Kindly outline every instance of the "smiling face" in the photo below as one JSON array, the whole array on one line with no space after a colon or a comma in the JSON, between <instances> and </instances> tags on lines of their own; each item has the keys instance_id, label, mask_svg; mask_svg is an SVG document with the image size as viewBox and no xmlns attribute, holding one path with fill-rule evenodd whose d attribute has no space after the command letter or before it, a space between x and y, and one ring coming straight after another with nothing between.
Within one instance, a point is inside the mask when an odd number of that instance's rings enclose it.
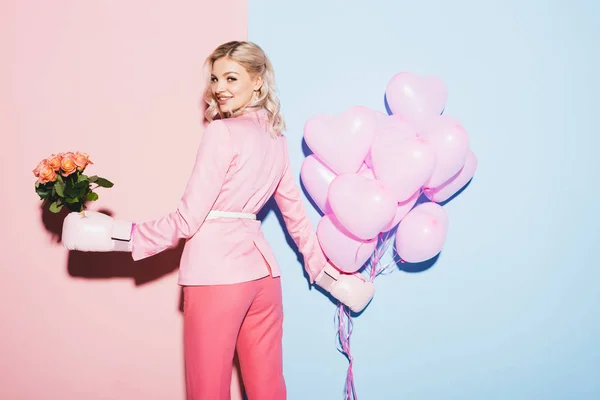
<instances>
[{"instance_id":1,"label":"smiling face","mask_svg":"<svg viewBox=\"0 0 600 400\"><path fill-rule=\"evenodd\" d=\"M251 76L245 68L236 62L226 57L224 57L215 61L212 66L212 70L210 82L212 95L217 101L219 108L222 113L231 113L247 105L252 99L255 92L262 86L262 78Z\"/></svg>"}]
</instances>

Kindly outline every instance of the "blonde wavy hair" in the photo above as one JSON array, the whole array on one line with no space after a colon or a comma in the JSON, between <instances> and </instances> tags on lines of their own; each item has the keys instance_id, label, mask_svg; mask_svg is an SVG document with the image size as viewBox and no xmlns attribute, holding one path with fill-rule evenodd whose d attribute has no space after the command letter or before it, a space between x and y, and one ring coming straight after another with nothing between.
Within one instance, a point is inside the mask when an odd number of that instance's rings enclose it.
<instances>
[{"instance_id":1,"label":"blonde wavy hair","mask_svg":"<svg viewBox=\"0 0 600 400\"><path fill-rule=\"evenodd\" d=\"M218 46L206 60L205 67L207 83L204 95L204 99L208 105L204 116L209 123L214 120L239 116L247 109L252 108L265 110L267 114L269 131L272 136L280 136L285 129L285 122L280 109L280 102L276 92L274 70L270 61L263 50L257 45L251 42L243 41L231 41ZM220 111L217 102L210 89L210 77L214 62L225 57L243 66L252 77L262 76L263 83L257 94L247 105L231 114L225 115Z\"/></svg>"}]
</instances>

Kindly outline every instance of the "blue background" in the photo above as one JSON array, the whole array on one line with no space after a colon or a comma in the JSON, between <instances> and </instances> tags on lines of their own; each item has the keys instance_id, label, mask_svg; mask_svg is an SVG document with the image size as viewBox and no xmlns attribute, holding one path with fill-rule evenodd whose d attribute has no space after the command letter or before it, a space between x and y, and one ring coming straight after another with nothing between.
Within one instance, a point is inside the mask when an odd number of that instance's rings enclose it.
<instances>
[{"instance_id":1,"label":"blue background","mask_svg":"<svg viewBox=\"0 0 600 400\"><path fill-rule=\"evenodd\" d=\"M304 156L302 130L306 119L322 111L336 114L356 104L384 112L384 90L393 75L402 71L437 75L447 84L449 95L446 112L462 121L479 161L477 174L465 191L445 205L450 221L447 243L436 263L425 271L398 271L376 279L377 291L373 302L355 321L351 350L355 358L355 381L360 399L600 399L600 270L594 249L600 238L600 219L595 208L600 181L599 146L595 101L600 89L600 2L586 1L401 1L307 0L294 2L249 0L249 39L265 48L273 63L288 130L293 169L298 177ZM283 268L285 320L284 365L290 399L342 399L347 361L337 350L334 326L335 305L318 290L309 289L294 249L282 229L278 212L268 212L262 226ZM315 227L321 216L305 197Z\"/></svg>"}]
</instances>

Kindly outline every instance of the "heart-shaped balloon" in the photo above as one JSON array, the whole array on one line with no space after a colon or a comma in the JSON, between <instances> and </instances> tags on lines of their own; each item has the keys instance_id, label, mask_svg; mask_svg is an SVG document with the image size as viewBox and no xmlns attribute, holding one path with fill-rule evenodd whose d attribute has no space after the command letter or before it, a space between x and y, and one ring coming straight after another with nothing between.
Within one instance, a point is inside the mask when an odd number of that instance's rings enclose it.
<instances>
[{"instance_id":1,"label":"heart-shaped balloon","mask_svg":"<svg viewBox=\"0 0 600 400\"><path fill-rule=\"evenodd\" d=\"M403 261L414 263L421 262L431 259L441 251L446 240L447 228L447 217L441 217L445 214L445 210L439 205L435 203L424 203L411 210L399 224L396 234L396 250ZM434 207L438 208L435 212L431 212Z\"/></svg>"},{"instance_id":2,"label":"heart-shaped balloon","mask_svg":"<svg viewBox=\"0 0 600 400\"><path fill-rule=\"evenodd\" d=\"M396 202L403 202L410 198L431 176L436 165L436 155L433 147L425 140L416 136L415 131L404 121L404 131L400 134L388 133L377 135L371 149L371 158L375 175L380 180L391 190Z\"/></svg>"},{"instance_id":3,"label":"heart-shaped balloon","mask_svg":"<svg viewBox=\"0 0 600 400\"><path fill-rule=\"evenodd\" d=\"M392 229L407 215L409 211L413 208L421 194L421 190L419 189L407 200L403 202L398 203L395 215L392 221L382 229L382 232L386 232Z\"/></svg>"},{"instance_id":4,"label":"heart-shaped balloon","mask_svg":"<svg viewBox=\"0 0 600 400\"><path fill-rule=\"evenodd\" d=\"M365 158L364 163L368 168L372 169L373 167L371 153L370 149L366 157Z\"/></svg>"},{"instance_id":5,"label":"heart-shaped balloon","mask_svg":"<svg viewBox=\"0 0 600 400\"><path fill-rule=\"evenodd\" d=\"M353 273L360 269L374 252L377 244L377 238L365 241L359 239L350 234L336 219L334 215L328 214L322 218L317 227L317 236L321 247L329 260L340 270L347 273Z\"/></svg>"},{"instance_id":6,"label":"heart-shaped balloon","mask_svg":"<svg viewBox=\"0 0 600 400\"><path fill-rule=\"evenodd\" d=\"M418 135L427 140L428 143L432 145L436 155L436 163L432 174L424 186L428 188L439 186L451 178L462 168L466 161L469 150L470 143L468 135L460 123L454 118L448 115L440 115L427 120L423 126L423 130Z\"/></svg>"},{"instance_id":7,"label":"heart-shaped balloon","mask_svg":"<svg viewBox=\"0 0 600 400\"><path fill-rule=\"evenodd\" d=\"M310 155L305 158L302 164L300 174L302 182L313 200L322 212L324 215L331 211L327 201L327 194L330 184L336 176L336 174L324 165L314 156L314 155Z\"/></svg>"},{"instance_id":8,"label":"heart-shaped balloon","mask_svg":"<svg viewBox=\"0 0 600 400\"><path fill-rule=\"evenodd\" d=\"M447 230L449 222L447 213L443 207L436 203L432 202L426 202L419 204L417 211L427 213L437 218L437 220L441 223L445 230Z\"/></svg>"},{"instance_id":9,"label":"heart-shaped balloon","mask_svg":"<svg viewBox=\"0 0 600 400\"><path fill-rule=\"evenodd\" d=\"M367 178L371 180L376 180L373 170L366 165L366 163L363 163L363 164L357 173L358 174Z\"/></svg>"},{"instance_id":10,"label":"heart-shaped balloon","mask_svg":"<svg viewBox=\"0 0 600 400\"><path fill-rule=\"evenodd\" d=\"M348 109L338 116L325 114L314 116L307 121L304 128L304 137L307 144L317 157L334 172L338 174L357 172L367 155L375 134L376 120L373 111L365 107L356 106Z\"/></svg>"},{"instance_id":11,"label":"heart-shaped balloon","mask_svg":"<svg viewBox=\"0 0 600 400\"><path fill-rule=\"evenodd\" d=\"M442 80L434 76L420 76L407 72L401 72L392 77L386 88L386 99L389 107L393 114L399 115L413 123L417 126L423 120L432 116L441 114L444 110L447 99L447 89Z\"/></svg>"},{"instance_id":12,"label":"heart-shaped balloon","mask_svg":"<svg viewBox=\"0 0 600 400\"><path fill-rule=\"evenodd\" d=\"M397 115L390 115L379 112L375 112L376 119L377 123L376 128L374 142L378 136L389 134L411 138L416 136L416 131L407 125L407 121ZM371 152L370 150L365 159L365 163L369 168L373 168Z\"/></svg>"},{"instance_id":13,"label":"heart-shaped balloon","mask_svg":"<svg viewBox=\"0 0 600 400\"><path fill-rule=\"evenodd\" d=\"M328 194L329 203L338 221L353 235L363 240L369 240L377 236L381 231L393 218L396 210L397 203L387 188L379 180L373 180L355 173L338 175L331 183Z\"/></svg>"},{"instance_id":14,"label":"heart-shaped balloon","mask_svg":"<svg viewBox=\"0 0 600 400\"><path fill-rule=\"evenodd\" d=\"M407 130L407 121L399 115L389 115L379 112L375 113L377 125L376 126L376 131L375 135L383 133L387 133L404 134L409 136L413 136L417 133L409 126Z\"/></svg>"},{"instance_id":15,"label":"heart-shaped balloon","mask_svg":"<svg viewBox=\"0 0 600 400\"><path fill-rule=\"evenodd\" d=\"M392 221L382 228L381 232L385 232L389 231L395 227L406 215L414 206L419 198L421 193L421 189L419 189L408 199L402 202L398 203L395 214ZM358 174L372 180L377 179L374 175L372 169L368 167L365 159L365 162L361 168L359 169Z\"/></svg>"},{"instance_id":16,"label":"heart-shaped balloon","mask_svg":"<svg viewBox=\"0 0 600 400\"><path fill-rule=\"evenodd\" d=\"M477 157L470 149L464 166L449 180L440 186L433 188L429 188L424 190L425 195L432 201L439 203L443 202L447 200L463 188L473 177L477 166Z\"/></svg>"}]
</instances>

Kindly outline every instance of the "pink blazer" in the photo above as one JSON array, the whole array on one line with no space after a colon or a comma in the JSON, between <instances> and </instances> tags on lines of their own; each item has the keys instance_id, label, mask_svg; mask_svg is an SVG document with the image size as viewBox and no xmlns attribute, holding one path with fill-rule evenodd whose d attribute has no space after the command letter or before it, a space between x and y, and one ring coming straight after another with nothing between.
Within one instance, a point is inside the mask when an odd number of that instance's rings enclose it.
<instances>
[{"instance_id":1,"label":"pink blazer","mask_svg":"<svg viewBox=\"0 0 600 400\"><path fill-rule=\"evenodd\" d=\"M275 277L280 275L280 269L272 251L262 232L259 220L221 218L205 220L211 210L240 212L256 214L273 195L283 216L288 231L304 257L305 267L312 281L328 262L318 242L312 223L306 214L304 205L290 166L285 136L273 138L266 129L266 114L263 110L248 112L242 116L211 122L204 131L191 175L176 211L158 219L135 225L132 238L132 254L134 261L146 258L176 245L181 237L186 239L179 270L179 285L210 285L239 283L271 275Z\"/></svg>"}]
</instances>

